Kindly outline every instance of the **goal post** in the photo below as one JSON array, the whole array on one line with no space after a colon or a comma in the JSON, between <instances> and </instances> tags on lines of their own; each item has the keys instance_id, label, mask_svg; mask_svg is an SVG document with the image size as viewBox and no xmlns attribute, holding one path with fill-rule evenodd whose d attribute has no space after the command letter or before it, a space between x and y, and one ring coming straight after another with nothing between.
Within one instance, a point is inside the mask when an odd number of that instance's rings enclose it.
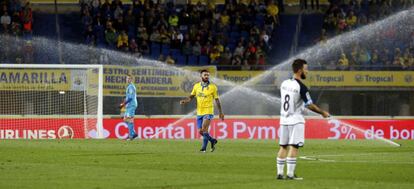
<instances>
[{"instance_id":1,"label":"goal post","mask_svg":"<svg viewBox=\"0 0 414 189\"><path fill-rule=\"evenodd\" d=\"M43 139L66 138L106 138L103 129L103 65L71 65L49 64L0 64L0 139Z\"/></svg>"}]
</instances>

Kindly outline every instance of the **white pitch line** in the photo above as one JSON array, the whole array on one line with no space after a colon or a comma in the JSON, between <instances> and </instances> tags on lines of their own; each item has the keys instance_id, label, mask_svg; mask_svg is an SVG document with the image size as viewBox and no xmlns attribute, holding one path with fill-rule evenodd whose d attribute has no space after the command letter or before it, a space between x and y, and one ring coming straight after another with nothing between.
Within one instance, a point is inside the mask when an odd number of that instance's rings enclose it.
<instances>
[{"instance_id":1,"label":"white pitch line","mask_svg":"<svg viewBox=\"0 0 414 189\"><path fill-rule=\"evenodd\" d=\"M386 155L393 154L396 152L374 152L370 153L357 153L341 154L328 154L314 155L309 157L335 157L352 156L361 156L378 155ZM410 154L414 153L414 152L398 152L401 153Z\"/></svg>"},{"instance_id":2,"label":"white pitch line","mask_svg":"<svg viewBox=\"0 0 414 189\"><path fill-rule=\"evenodd\" d=\"M343 154L328 154L324 155L315 155L312 157L341 157L346 155Z\"/></svg>"},{"instance_id":3,"label":"white pitch line","mask_svg":"<svg viewBox=\"0 0 414 189\"><path fill-rule=\"evenodd\" d=\"M324 162L336 162L336 160L320 159L318 159L319 161Z\"/></svg>"},{"instance_id":4,"label":"white pitch line","mask_svg":"<svg viewBox=\"0 0 414 189\"><path fill-rule=\"evenodd\" d=\"M414 165L414 161L399 161L379 160L339 160L323 159L317 158L320 157L336 157L355 156L364 156L368 155L389 154L394 154L391 152L384 152L382 153L372 153L352 154L329 154L321 155L303 156L299 156L299 159L308 160L307 162L318 162L343 163L366 163L385 164L399 164L410 165ZM414 152L405 152L408 153L414 153Z\"/></svg>"},{"instance_id":5,"label":"white pitch line","mask_svg":"<svg viewBox=\"0 0 414 189\"><path fill-rule=\"evenodd\" d=\"M323 159L318 158L309 156L310 157L306 156L300 156L299 159L301 159L313 161L329 162L336 162L335 160Z\"/></svg>"},{"instance_id":6,"label":"white pitch line","mask_svg":"<svg viewBox=\"0 0 414 189\"><path fill-rule=\"evenodd\" d=\"M332 161L328 163L357 163L374 164L391 164L414 165L414 162L394 161L396 162L388 161L368 161L358 160L354 161L350 160L344 161L340 161L336 160L338 161ZM328 162L320 161L305 161L308 163L326 163Z\"/></svg>"},{"instance_id":7,"label":"white pitch line","mask_svg":"<svg viewBox=\"0 0 414 189\"><path fill-rule=\"evenodd\" d=\"M367 163L384 164L407 164L414 165L414 162L397 161L393 162L394 161L370 161L358 160L354 161L348 160L346 161L339 161L337 162L344 163Z\"/></svg>"},{"instance_id":8,"label":"white pitch line","mask_svg":"<svg viewBox=\"0 0 414 189\"><path fill-rule=\"evenodd\" d=\"M316 158L312 158L305 156L300 156L299 159L309 160L314 161L318 160Z\"/></svg>"}]
</instances>

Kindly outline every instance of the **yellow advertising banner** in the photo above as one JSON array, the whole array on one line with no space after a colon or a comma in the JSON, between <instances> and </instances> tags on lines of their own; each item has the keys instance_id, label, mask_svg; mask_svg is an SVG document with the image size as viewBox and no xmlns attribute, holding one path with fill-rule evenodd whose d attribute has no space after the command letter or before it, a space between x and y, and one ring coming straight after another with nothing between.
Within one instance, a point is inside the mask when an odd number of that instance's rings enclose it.
<instances>
[{"instance_id":1,"label":"yellow advertising banner","mask_svg":"<svg viewBox=\"0 0 414 189\"><path fill-rule=\"evenodd\" d=\"M127 66L104 66L104 96L124 96L127 84L126 79L126 74L131 74L134 78L134 83L136 86L138 96L167 97L177 97L188 96L191 92L194 83L200 80L198 72L203 69L206 69L210 71L211 77L215 77L216 73L216 67L212 66L206 67L185 67L183 68L189 71L193 71L195 74L177 70L172 70L166 67L159 67L141 66L137 67Z\"/></svg>"},{"instance_id":2,"label":"yellow advertising banner","mask_svg":"<svg viewBox=\"0 0 414 189\"><path fill-rule=\"evenodd\" d=\"M184 68L196 74L160 67L141 66L137 67L127 66L105 66L103 78L104 80L104 96L125 96L126 78L126 74L131 73L134 77L134 82L137 87L138 96L169 97L176 97L187 96L191 91L193 84L201 79L197 73L200 70L205 68L209 70L212 76L224 80L238 84L241 84L254 78L260 78L253 81L251 85L269 86L267 85L278 86L284 80L293 76L289 71L276 71L266 75L266 77L259 77L264 71L216 71L215 66L205 67L186 67ZM94 71L78 70L40 69L0 69L0 90L33 91L66 91L73 90L78 91L87 90L91 94L97 93L97 75ZM414 87L414 71L311 71L304 83L311 87Z\"/></svg>"},{"instance_id":3,"label":"yellow advertising banner","mask_svg":"<svg viewBox=\"0 0 414 189\"><path fill-rule=\"evenodd\" d=\"M232 82L237 84L241 84L253 78L258 75L262 74L264 72L260 71L218 71L217 76L217 78L227 81Z\"/></svg>"},{"instance_id":4,"label":"yellow advertising banner","mask_svg":"<svg viewBox=\"0 0 414 189\"><path fill-rule=\"evenodd\" d=\"M267 85L271 85L273 86L278 85L284 80L290 78L291 74L287 71L277 71L266 73L268 72L260 71L218 71L217 76L220 79L224 80L238 84L241 84L246 82L249 81L248 84L249 86L254 85L260 85L262 86Z\"/></svg>"},{"instance_id":5,"label":"yellow advertising banner","mask_svg":"<svg viewBox=\"0 0 414 189\"><path fill-rule=\"evenodd\" d=\"M308 77L304 82L307 86L322 87L414 87L414 71L310 71ZM267 74L262 71L218 71L218 78L233 82L239 84L243 83L251 79L256 77L255 81L250 83L252 85L275 85L279 86L283 80L290 78L293 74L288 71L276 71ZM261 74L267 75L264 77L260 77Z\"/></svg>"},{"instance_id":6,"label":"yellow advertising banner","mask_svg":"<svg viewBox=\"0 0 414 189\"><path fill-rule=\"evenodd\" d=\"M0 69L0 90L7 90L30 91L41 91L64 90L71 90L71 70L43 69Z\"/></svg>"},{"instance_id":7,"label":"yellow advertising banner","mask_svg":"<svg viewBox=\"0 0 414 189\"><path fill-rule=\"evenodd\" d=\"M308 77L304 83L310 86L323 87L414 87L414 72L410 71L311 71Z\"/></svg>"}]
</instances>

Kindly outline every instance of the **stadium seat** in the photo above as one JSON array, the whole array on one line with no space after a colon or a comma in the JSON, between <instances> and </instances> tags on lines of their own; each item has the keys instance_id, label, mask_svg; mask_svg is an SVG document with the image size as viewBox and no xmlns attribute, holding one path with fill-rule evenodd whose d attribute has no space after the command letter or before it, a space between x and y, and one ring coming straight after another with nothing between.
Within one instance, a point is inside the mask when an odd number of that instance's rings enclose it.
<instances>
[{"instance_id":1,"label":"stadium seat","mask_svg":"<svg viewBox=\"0 0 414 189\"><path fill-rule=\"evenodd\" d=\"M246 31L242 31L241 34L241 36L245 38L246 40L249 36L249 33Z\"/></svg>"},{"instance_id":2,"label":"stadium seat","mask_svg":"<svg viewBox=\"0 0 414 189\"><path fill-rule=\"evenodd\" d=\"M181 55L181 54L180 50L176 49L170 49L170 51L169 51L172 56L173 57L177 57L177 56Z\"/></svg>"},{"instance_id":3,"label":"stadium seat","mask_svg":"<svg viewBox=\"0 0 414 189\"><path fill-rule=\"evenodd\" d=\"M237 44L240 38L241 37L232 37L229 39L229 43Z\"/></svg>"},{"instance_id":4,"label":"stadium seat","mask_svg":"<svg viewBox=\"0 0 414 189\"><path fill-rule=\"evenodd\" d=\"M155 43L152 43L151 46L151 54L156 53L158 53L158 56L161 51L161 48L159 44Z\"/></svg>"},{"instance_id":5,"label":"stadium seat","mask_svg":"<svg viewBox=\"0 0 414 189\"><path fill-rule=\"evenodd\" d=\"M256 15L256 17L255 24L260 28L262 28L264 25L264 15L260 14Z\"/></svg>"},{"instance_id":6,"label":"stadium seat","mask_svg":"<svg viewBox=\"0 0 414 189\"><path fill-rule=\"evenodd\" d=\"M209 58L207 56L203 55L199 57L199 65L208 65L209 61Z\"/></svg>"},{"instance_id":7,"label":"stadium seat","mask_svg":"<svg viewBox=\"0 0 414 189\"><path fill-rule=\"evenodd\" d=\"M241 36L239 32L235 32L233 30L230 34L230 38L239 38Z\"/></svg>"},{"instance_id":8,"label":"stadium seat","mask_svg":"<svg viewBox=\"0 0 414 189\"><path fill-rule=\"evenodd\" d=\"M170 46L169 45L165 45L165 44L161 46L161 53L164 54L168 55L170 51Z\"/></svg>"},{"instance_id":9,"label":"stadium seat","mask_svg":"<svg viewBox=\"0 0 414 189\"><path fill-rule=\"evenodd\" d=\"M231 27L231 31L238 32L239 32L239 27L236 25L232 25Z\"/></svg>"},{"instance_id":10,"label":"stadium seat","mask_svg":"<svg viewBox=\"0 0 414 189\"><path fill-rule=\"evenodd\" d=\"M133 39L136 35L135 28L134 26L129 26L128 29L128 35L129 39Z\"/></svg>"},{"instance_id":11,"label":"stadium seat","mask_svg":"<svg viewBox=\"0 0 414 189\"><path fill-rule=\"evenodd\" d=\"M224 4L217 4L216 6L216 10L220 11L218 12L222 12L226 9L225 8Z\"/></svg>"},{"instance_id":12,"label":"stadium seat","mask_svg":"<svg viewBox=\"0 0 414 189\"><path fill-rule=\"evenodd\" d=\"M152 51L150 57L151 55L151 59L158 60L159 56L160 56L160 52L158 51Z\"/></svg>"},{"instance_id":13,"label":"stadium seat","mask_svg":"<svg viewBox=\"0 0 414 189\"><path fill-rule=\"evenodd\" d=\"M176 64L181 65L186 65L186 61L187 57L183 55L180 54L174 58L176 58Z\"/></svg>"},{"instance_id":14,"label":"stadium seat","mask_svg":"<svg viewBox=\"0 0 414 189\"><path fill-rule=\"evenodd\" d=\"M230 51L233 52L234 52L234 51L236 47L236 43L231 43L233 42L229 43L228 43L227 47L229 47Z\"/></svg>"},{"instance_id":15,"label":"stadium seat","mask_svg":"<svg viewBox=\"0 0 414 189\"><path fill-rule=\"evenodd\" d=\"M188 64L191 65L198 65L198 57L193 55L191 55L190 57L189 55Z\"/></svg>"}]
</instances>

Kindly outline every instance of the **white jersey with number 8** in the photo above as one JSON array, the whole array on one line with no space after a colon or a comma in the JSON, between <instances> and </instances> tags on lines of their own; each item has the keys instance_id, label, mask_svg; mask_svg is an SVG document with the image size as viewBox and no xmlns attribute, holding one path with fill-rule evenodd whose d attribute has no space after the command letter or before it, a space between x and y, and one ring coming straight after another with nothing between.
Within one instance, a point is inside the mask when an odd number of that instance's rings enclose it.
<instances>
[{"instance_id":1,"label":"white jersey with number 8","mask_svg":"<svg viewBox=\"0 0 414 189\"><path fill-rule=\"evenodd\" d=\"M294 79L290 79L283 81L280 88L281 94L281 99L280 122L281 125L294 125L300 123L305 123L304 114L305 107L313 103L307 88L300 80Z\"/></svg>"}]
</instances>

